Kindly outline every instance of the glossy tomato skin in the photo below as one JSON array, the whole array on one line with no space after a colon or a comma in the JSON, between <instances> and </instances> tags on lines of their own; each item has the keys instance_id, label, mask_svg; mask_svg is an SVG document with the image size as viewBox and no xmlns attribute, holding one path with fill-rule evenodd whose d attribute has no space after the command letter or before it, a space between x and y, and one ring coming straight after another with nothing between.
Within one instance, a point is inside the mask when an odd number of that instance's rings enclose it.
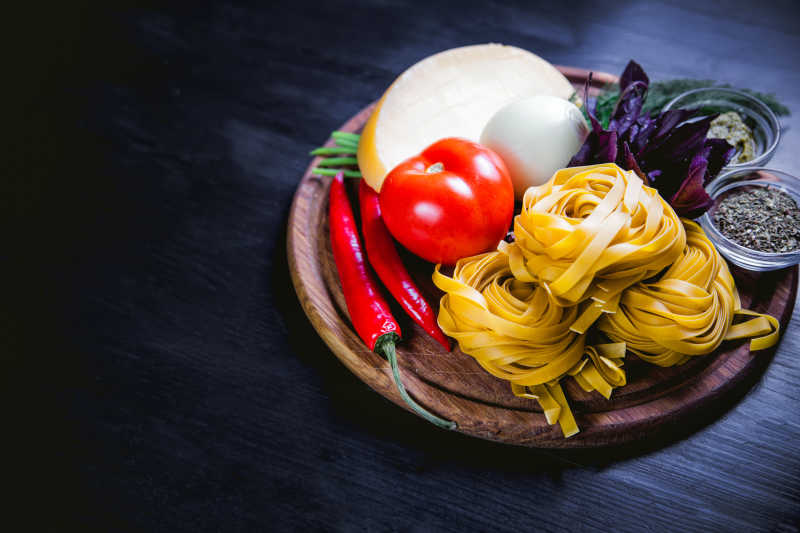
<instances>
[{"instance_id":1,"label":"glossy tomato skin","mask_svg":"<svg viewBox=\"0 0 800 533\"><path fill-rule=\"evenodd\" d=\"M462 138L445 138L431 145L419 155L408 159L397 166L387 175L380 192L380 203L384 222L396 240L412 252L426 260L434 263L453 264L459 259L494 249L507 233L513 216L514 202L513 186L505 165L495 152L477 143Z\"/></svg>"}]
</instances>

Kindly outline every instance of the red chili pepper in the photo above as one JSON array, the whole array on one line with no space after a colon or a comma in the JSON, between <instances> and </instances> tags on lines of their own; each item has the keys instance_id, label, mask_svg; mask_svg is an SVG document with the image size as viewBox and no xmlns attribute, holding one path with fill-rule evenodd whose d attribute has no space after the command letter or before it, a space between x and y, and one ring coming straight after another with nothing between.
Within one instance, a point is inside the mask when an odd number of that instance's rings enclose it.
<instances>
[{"instance_id":1,"label":"red chili pepper","mask_svg":"<svg viewBox=\"0 0 800 533\"><path fill-rule=\"evenodd\" d=\"M363 254L355 221L345 190L342 174L338 173L332 182L330 192L329 219L333 252L348 309L353 324L357 332L371 350L375 349L380 337L389 336L396 341L401 337L401 331L381 293Z\"/></svg>"},{"instance_id":2,"label":"red chili pepper","mask_svg":"<svg viewBox=\"0 0 800 533\"><path fill-rule=\"evenodd\" d=\"M382 219L378 193L360 179L359 195L362 230L368 258L371 265L384 285L412 319L447 350L451 348L448 340L437 324L435 314L404 266L391 237Z\"/></svg>"},{"instance_id":3,"label":"red chili pepper","mask_svg":"<svg viewBox=\"0 0 800 533\"><path fill-rule=\"evenodd\" d=\"M334 257L348 310L356 331L369 348L388 359L391 365L396 385L401 396L408 405L421 416L440 427L454 429L456 424L433 415L417 404L407 393L400 378L395 349L395 344L400 338L400 329L380 291L363 253L352 209L346 194L342 171L334 177L331 185L329 201L329 220L331 241Z\"/></svg>"}]
</instances>

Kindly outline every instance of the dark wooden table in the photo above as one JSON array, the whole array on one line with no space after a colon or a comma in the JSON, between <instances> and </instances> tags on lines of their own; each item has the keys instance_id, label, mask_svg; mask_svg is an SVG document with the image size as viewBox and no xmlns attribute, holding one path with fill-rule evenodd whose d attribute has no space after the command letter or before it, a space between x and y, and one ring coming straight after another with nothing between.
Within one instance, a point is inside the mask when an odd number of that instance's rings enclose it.
<instances>
[{"instance_id":1,"label":"dark wooden table","mask_svg":"<svg viewBox=\"0 0 800 533\"><path fill-rule=\"evenodd\" d=\"M772 363L753 389L721 412L707 413L668 440L597 451L550 452L508 447L440 431L383 399L351 375L326 348L302 313L290 283L285 254L286 216L309 150L323 142L329 132L374 99L407 66L432 53L454 46L491 41L522 46L555 63L618 73L634 57L654 79L685 76L715 79L775 94L794 111L772 166L800 175L800 9L796 2L650 2L508 4L504 2L416 3L402 1L369 4L317 2L188 5L184 7L76 5L30 10L12 21L6 66L6 149L3 203L4 278L0 394L2 408L4 483L15 497L4 501L7 519L19 513L31 531L54 529L169 531L329 530L498 531L797 531L800 512L800 324L793 320Z\"/></svg>"}]
</instances>

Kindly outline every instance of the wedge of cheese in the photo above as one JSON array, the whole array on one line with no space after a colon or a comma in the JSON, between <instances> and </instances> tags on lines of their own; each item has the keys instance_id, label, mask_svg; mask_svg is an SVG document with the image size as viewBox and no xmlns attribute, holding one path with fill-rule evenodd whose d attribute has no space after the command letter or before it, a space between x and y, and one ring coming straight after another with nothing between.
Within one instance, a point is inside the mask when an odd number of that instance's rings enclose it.
<instances>
[{"instance_id":1,"label":"wedge of cheese","mask_svg":"<svg viewBox=\"0 0 800 533\"><path fill-rule=\"evenodd\" d=\"M497 44L484 44L451 49L431 56L415 64L398 77L383 95L363 130L358 149L358 162L365 181L378 192L387 173L399 163L420 152L435 141L447 137L463 137L477 142L485 125L496 112L510 102L526 97L543 94L569 99L575 91L565 77L547 61L523 49Z\"/></svg>"}]
</instances>

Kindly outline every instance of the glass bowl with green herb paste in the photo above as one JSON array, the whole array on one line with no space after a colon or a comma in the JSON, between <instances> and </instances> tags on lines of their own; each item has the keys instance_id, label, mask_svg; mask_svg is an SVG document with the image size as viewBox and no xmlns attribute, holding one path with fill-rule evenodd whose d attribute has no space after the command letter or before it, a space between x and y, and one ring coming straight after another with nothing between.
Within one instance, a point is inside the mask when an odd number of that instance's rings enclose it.
<instances>
[{"instance_id":1,"label":"glass bowl with green herb paste","mask_svg":"<svg viewBox=\"0 0 800 533\"><path fill-rule=\"evenodd\" d=\"M756 97L741 91L725 88L712 87L691 90L681 94L668 103L663 109L700 109L707 114L718 113L719 115L711 124L707 137L725 139L736 148L736 152L726 167L730 169L765 165L773 156L780 139L780 124L776 115L768 106Z\"/></svg>"},{"instance_id":2,"label":"glass bowl with green herb paste","mask_svg":"<svg viewBox=\"0 0 800 533\"><path fill-rule=\"evenodd\" d=\"M765 271L788 267L800 263L800 180L784 172L765 168L729 169L706 186L706 190L714 201L713 206L697 220L718 250L732 263L750 270Z\"/></svg>"}]
</instances>

